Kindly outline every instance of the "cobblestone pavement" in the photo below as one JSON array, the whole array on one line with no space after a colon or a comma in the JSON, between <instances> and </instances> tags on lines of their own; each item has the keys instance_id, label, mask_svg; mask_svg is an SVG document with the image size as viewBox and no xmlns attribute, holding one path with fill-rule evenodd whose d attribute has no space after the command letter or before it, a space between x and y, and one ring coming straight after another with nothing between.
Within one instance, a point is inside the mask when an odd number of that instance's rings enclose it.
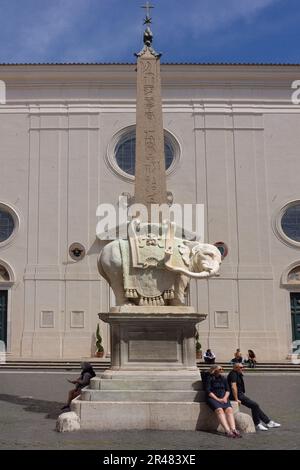
<instances>
[{"instance_id":1,"label":"cobblestone pavement","mask_svg":"<svg viewBox=\"0 0 300 470\"><path fill-rule=\"evenodd\" d=\"M75 374L59 373L48 373L0 372L0 449L91 449L124 450L155 449L160 450L197 449L300 449L300 375L278 374L252 374L245 377L248 395L260 403L262 408L273 418L282 424L282 428L245 436L239 440L231 440L222 436L203 432L165 431L133 431L105 432L83 431L59 434L54 430L55 423L69 386L65 379L73 378ZM248 412L244 407L242 410Z\"/></svg>"}]
</instances>

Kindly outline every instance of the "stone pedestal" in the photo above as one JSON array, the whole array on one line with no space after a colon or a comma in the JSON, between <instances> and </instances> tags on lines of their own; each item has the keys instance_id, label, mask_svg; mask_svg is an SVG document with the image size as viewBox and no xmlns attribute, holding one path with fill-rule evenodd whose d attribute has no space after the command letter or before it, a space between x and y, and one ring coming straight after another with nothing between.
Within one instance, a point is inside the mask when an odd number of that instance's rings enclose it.
<instances>
[{"instance_id":1,"label":"stone pedestal","mask_svg":"<svg viewBox=\"0 0 300 470\"><path fill-rule=\"evenodd\" d=\"M114 308L108 313L99 314L99 318L110 324L111 338L111 369L105 374L110 374L116 371L122 372L135 371L145 372L154 371L164 371L169 374L172 370L198 373L195 360L195 325L205 319L205 314L196 313L192 307L169 307L165 306L157 307L123 306Z\"/></svg>"},{"instance_id":2,"label":"stone pedestal","mask_svg":"<svg viewBox=\"0 0 300 470\"><path fill-rule=\"evenodd\" d=\"M72 409L79 415L82 429L104 429L109 430L132 429L161 429L194 430L204 428L210 414L204 402L205 397L196 363L195 350L195 325L205 319L207 314L196 313L192 307L155 307L124 306L114 308L108 313L98 314L102 320L110 323L112 366L99 377L92 379L90 386L83 389L80 397L72 402Z\"/></svg>"}]
</instances>

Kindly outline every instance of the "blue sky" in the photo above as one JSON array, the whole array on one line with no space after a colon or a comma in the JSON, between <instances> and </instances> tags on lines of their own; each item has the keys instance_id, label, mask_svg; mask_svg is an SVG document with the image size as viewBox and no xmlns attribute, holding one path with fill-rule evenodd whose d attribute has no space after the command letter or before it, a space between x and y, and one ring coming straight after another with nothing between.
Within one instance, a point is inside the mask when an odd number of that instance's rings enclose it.
<instances>
[{"instance_id":1,"label":"blue sky","mask_svg":"<svg viewBox=\"0 0 300 470\"><path fill-rule=\"evenodd\" d=\"M300 63L300 0L153 0L153 19L154 45L156 50L163 53L162 62L283 62ZM145 2L141 0L0 0L0 62L134 62L133 53L141 49L143 28L142 21L144 11L139 7Z\"/></svg>"}]
</instances>

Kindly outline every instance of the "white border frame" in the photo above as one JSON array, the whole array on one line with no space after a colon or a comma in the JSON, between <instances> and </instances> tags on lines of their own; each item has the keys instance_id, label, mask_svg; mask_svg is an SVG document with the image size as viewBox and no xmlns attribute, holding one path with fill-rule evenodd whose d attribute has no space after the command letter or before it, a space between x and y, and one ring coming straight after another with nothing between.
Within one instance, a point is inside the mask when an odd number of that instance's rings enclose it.
<instances>
[{"instance_id":1,"label":"white border frame","mask_svg":"<svg viewBox=\"0 0 300 470\"><path fill-rule=\"evenodd\" d=\"M110 170L116 175L123 180L127 182L134 183L135 177L132 175L130 175L121 169L117 163L115 156L115 150L118 143L127 133L132 132L136 127L135 125L131 125L122 128L114 134L109 143L107 149L105 156L105 160ZM175 171L179 164L181 158L182 152L182 148L180 143L177 137L171 132L167 129L164 128L164 132L167 136L170 141L174 151L174 158L172 163L166 171L166 176L171 175Z\"/></svg>"}]
</instances>

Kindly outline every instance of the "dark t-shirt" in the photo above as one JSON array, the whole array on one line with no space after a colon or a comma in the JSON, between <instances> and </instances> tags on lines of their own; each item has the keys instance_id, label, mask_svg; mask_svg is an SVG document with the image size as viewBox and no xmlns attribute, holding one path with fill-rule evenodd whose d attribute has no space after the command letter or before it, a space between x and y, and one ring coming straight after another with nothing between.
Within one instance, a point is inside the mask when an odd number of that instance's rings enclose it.
<instances>
[{"instance_id":1,"label":"dark t-shirt","mask_svg":"<svg viewBox=\"0 0 300 470\"><path fill-rule=\"evenodd\" d=\"M210 375L207 379L205 386L205 389L207 396L212 392L213 393L219 398L223 398L225 395L226 391L229 391L229 387L226 378L222 376L217 377L213 375Z\"/></svg>"},{"instance_id":2,"label":"dark t-shirt","mask_svg":"<svg viewBox=\"0 0 300 470\"><path fill-rule=\"evenodd\" d=\"M80 383L77 383L76 385L76 389L81 389L88 385L89 385L91 378L93 377L91 373L87 372L84 372L82 375L81 380L80 378Z\"/></svg>"},{"instance_id":3,"label":"dark t-shirt","mask_svg":"<svg viewBox=\"0 0 300 470\"><path fill-rule=\"evenodd\" d=\"M227 379L230 391L230 400L234 400L234 397L232 391L231 385L232 383L236 383L237 385L238 397L239 397L245 393L245 387L242 373L237 373L237 372L233 370L228 374Z\"/></svg>"}]
</instances>

